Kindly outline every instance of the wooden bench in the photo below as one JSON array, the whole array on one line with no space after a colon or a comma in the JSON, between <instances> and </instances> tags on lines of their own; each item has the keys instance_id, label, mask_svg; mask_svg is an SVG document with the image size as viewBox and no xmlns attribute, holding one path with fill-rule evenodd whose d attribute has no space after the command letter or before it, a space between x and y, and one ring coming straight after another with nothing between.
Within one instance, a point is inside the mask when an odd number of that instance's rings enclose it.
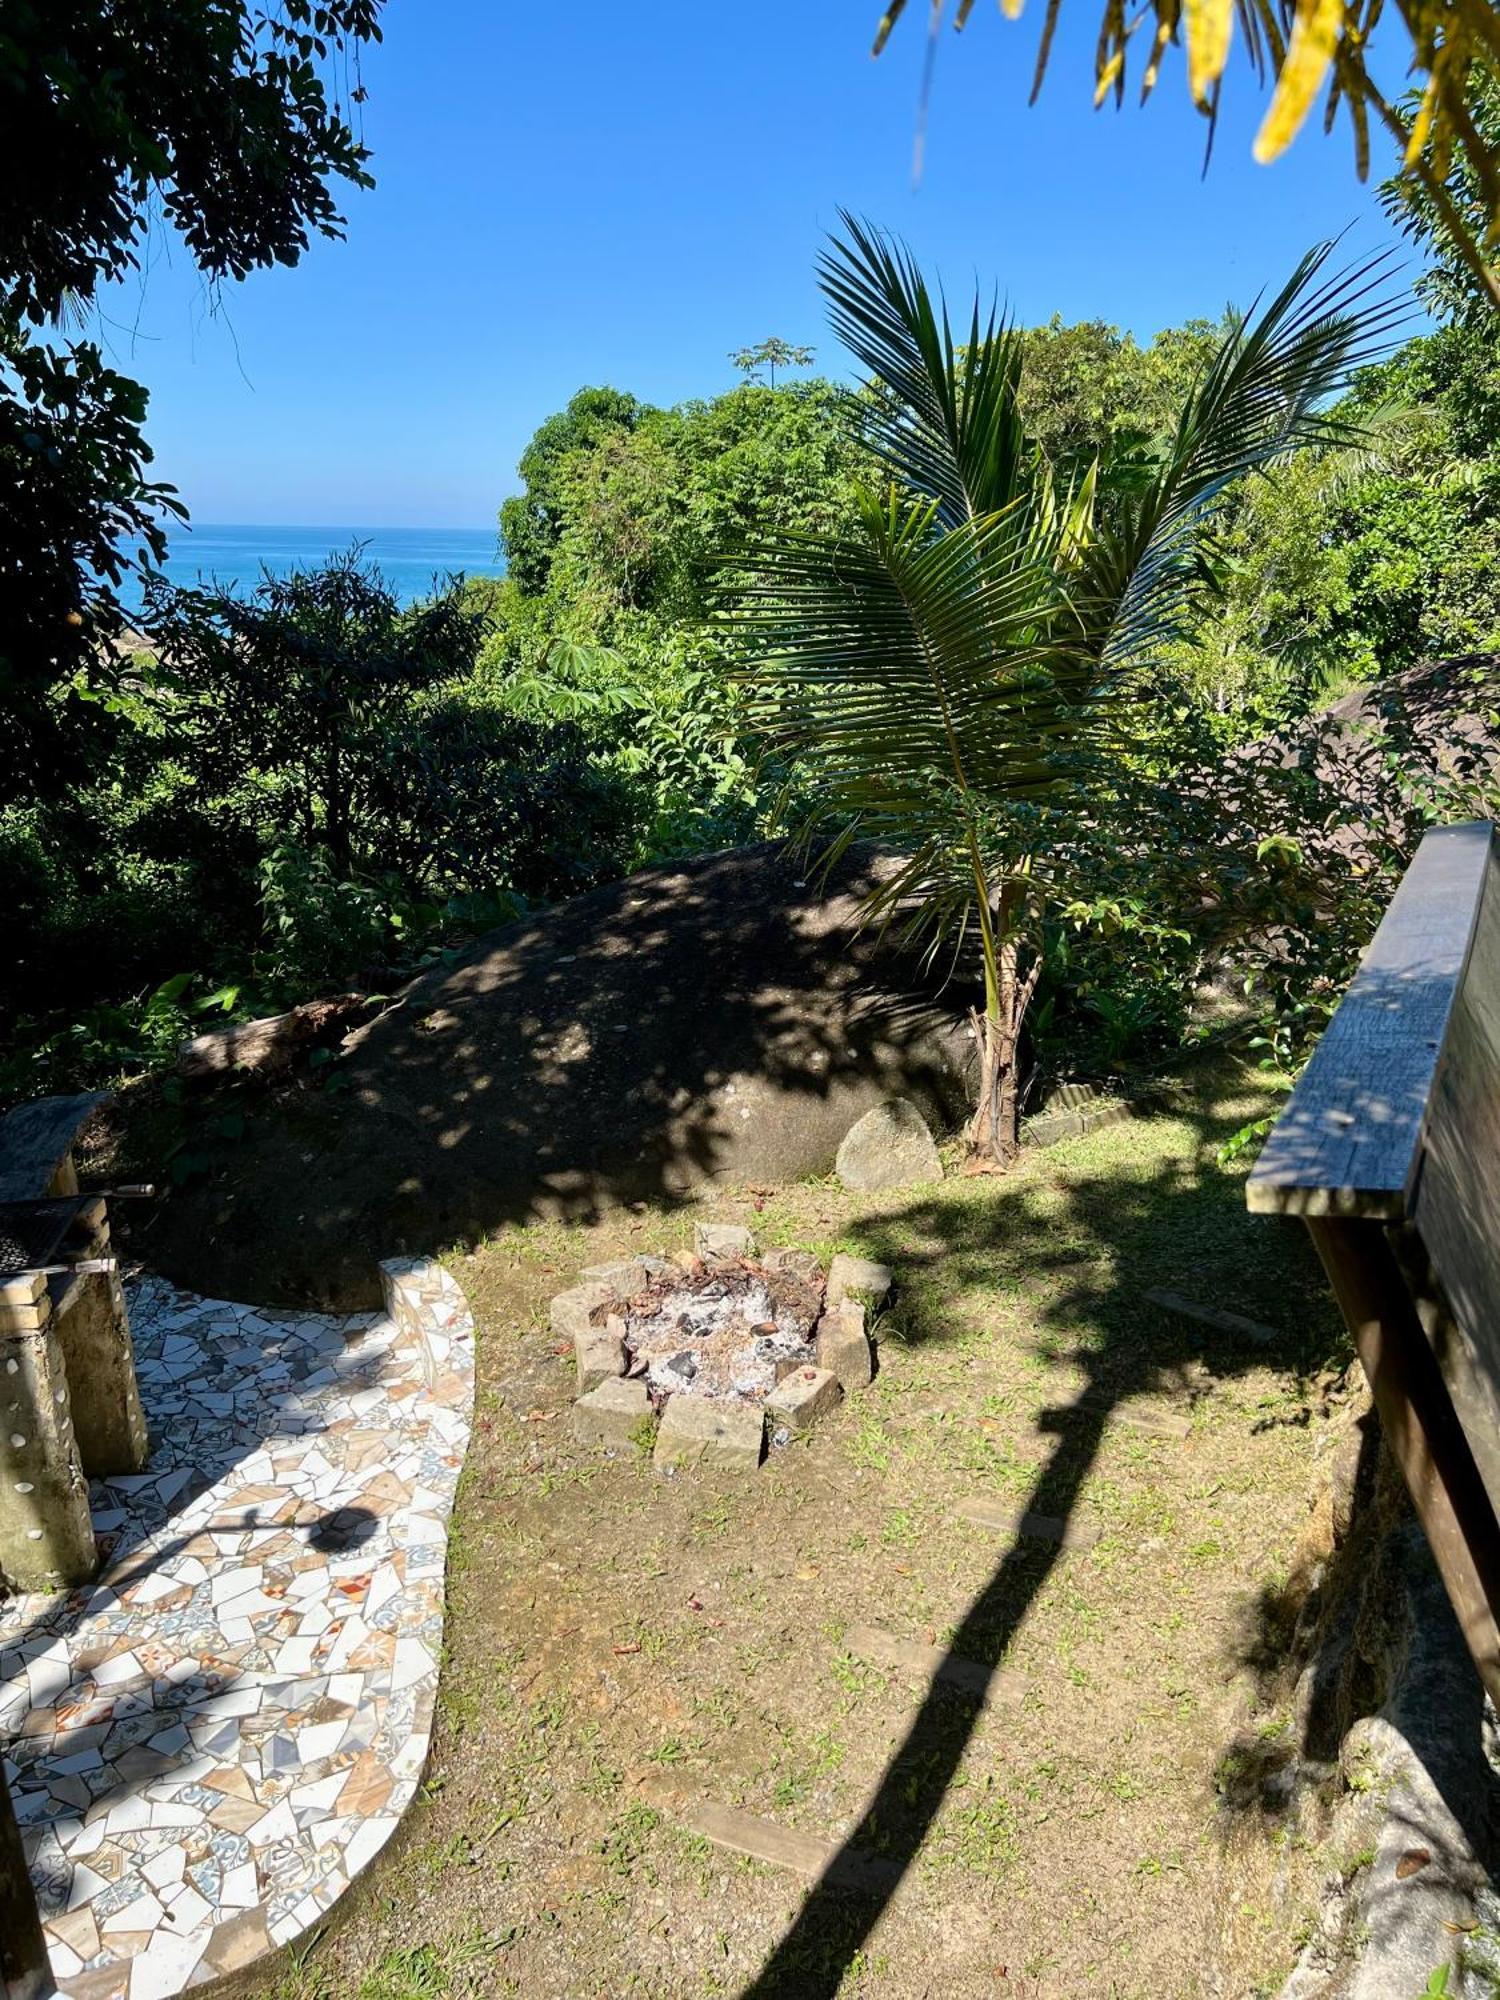
<instances>
[{"instance_id":1,"label":"wooden bench","mask_svg":"<svg viewBox=\"0 0 1500 2000\"><path fill-rule=\"evenodd\" d=\"M1500 1706L1500 859L1491 822L1436 829L1425 837L1357 973L1250 1175L1247 1200L1252 1211L1302 1216L1312 1235L1360 1354L1388 1445L1401 1469L1485 1688Z\"/></svg>"}]
</instances>

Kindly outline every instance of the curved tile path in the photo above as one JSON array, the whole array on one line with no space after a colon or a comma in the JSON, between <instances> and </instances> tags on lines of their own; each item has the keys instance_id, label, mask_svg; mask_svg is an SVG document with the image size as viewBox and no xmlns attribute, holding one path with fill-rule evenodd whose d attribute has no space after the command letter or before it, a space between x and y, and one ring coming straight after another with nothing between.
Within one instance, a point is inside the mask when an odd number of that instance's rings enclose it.
<instances>
[{"instance_id":1,"label":"curved tile path","mask_svg":"<svg viewBox=\"0 0 1500 2000\"><path fill-rule=\"evenodd\" d=\"M66 1596L0 1600L0 1735L60 1991L71 2000L158 2000L246 1964L313 1926L389 1837L415 1792L428 1752L439 1670L447 1521L468 1441L473 1395L473 1327L462 1293L441 1266L406 1259L383 1266L387 1313L346 1319L284 1315L193 1297L146 1277L129 1294L138 1368L154 1448L145 1473L94 1483L93 1514L104 1560L96 1583Z\"/></svg>"}]
</instances>

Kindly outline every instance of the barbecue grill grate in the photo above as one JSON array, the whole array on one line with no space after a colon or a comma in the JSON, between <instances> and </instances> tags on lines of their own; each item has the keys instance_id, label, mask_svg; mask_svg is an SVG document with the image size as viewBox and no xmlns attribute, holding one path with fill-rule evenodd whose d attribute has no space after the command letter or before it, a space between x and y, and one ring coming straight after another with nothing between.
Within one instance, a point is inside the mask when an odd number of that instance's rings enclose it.
<instances>
[{"instance_id":1,"label":"barbecue grill grate","mask_svg":"<svg viewBox=\"0 0 1500 2000\"><path fill-rule=\"evenodd\" d=\"M21 1202L0 1203L0 1281L69 1260L58 1253L78 1214L94 1197L82 1195Z\"/></svg>"}]
</instances>

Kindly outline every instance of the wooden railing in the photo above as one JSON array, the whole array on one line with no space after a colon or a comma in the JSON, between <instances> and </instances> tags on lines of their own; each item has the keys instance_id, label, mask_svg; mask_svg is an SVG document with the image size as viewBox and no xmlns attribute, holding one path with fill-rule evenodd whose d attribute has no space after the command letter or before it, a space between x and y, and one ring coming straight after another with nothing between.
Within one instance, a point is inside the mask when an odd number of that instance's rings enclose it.
<instances>
[{"instance_id":1,"label":"wooden railing","mask_svg":"<svg viewBox=\"0 0 1500 2000\"><path fill-rule=\"evenodd\" d=\"M1253 1211L1302 1216L1312 1235L1359 1353L1389 1446L1401 1470L1484 1685L1500 1706L1500 868L1493 825L1480 822L1433 831L1425 837L1355 977L1250 1175L1247 1198Z\"/></svg>"}]
</instances>

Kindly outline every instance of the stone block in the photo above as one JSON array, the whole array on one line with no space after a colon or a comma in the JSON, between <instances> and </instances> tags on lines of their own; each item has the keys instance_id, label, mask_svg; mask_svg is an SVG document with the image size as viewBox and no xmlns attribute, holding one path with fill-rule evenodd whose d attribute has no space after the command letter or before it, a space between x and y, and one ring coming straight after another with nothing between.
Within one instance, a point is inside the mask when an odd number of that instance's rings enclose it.
<instances>
[{"instance_id":1,"label":"stone block","mask_svg":"<svg viewBox=\"0 0 1500 2000\"><path fill-rule=\"evenodd\" d=\"M764 1413L761 1409L678 1393L668 1400L659 1426L653 1458L659 1471L674 1465L701 1462L724 1470L753 1471L761 1460L764 1430Z\"/></svg>"},{"instance_id":2,"label":"stone block","mask_svg":"<svg viewBox=\"0 0 1500 2000\"><path fill-rule=\"evenodd\" d=\"M884 1265L865 1258L845 1253L838 1253L830 1265L826 1296L827 1309L832 1310L849 1297L855 1298L877 1310L888 1299L893 1283L892 1273Z\"/></svg>"},{"instance_id":3,"label":"stone block","mask_svg":"<svg viewBox=\"0 0 1500 2000\"><path fill-rule=\"evenodd\" d=\"M844 1187L857 1191L874 1191L941 1180L941 1160L930 1130L915 1105L905 1098L894 1098L871 1109L848 1130L836 1155L836 1171Z\"/></svg>"},{"instance_id":4,"label":"stone block","mask_svg":"<svg viewBox=\"0 0 1500 2000\"><path fill-rule=\"evenodd\" d=\"M588 1325L574 1335L574 1349L577 1372L577 1394L585 1395L604 1382L624 1374L625 1360L623 1338L625 1325L618 1315L611 1314L603 1326Z\"/></svg>"},{"instance_id":5,"label":"stone block","mask_svg":"<svg viewBox=\"0 0 1500 2000\"><path fill-rule=\"evenodd\" d=\"M596 1285L606 1288L611 1298L617 1302L628 1301L646 1289L650 1277L645 1262L640 1259L625 1259L582 1267L579 1275L582 1286Z\"/></svg>"},{"instance_id":6,"label":"stone block","mask_svg":"<svg viewBox=\"0 0 1500 2000\"><path fill-rule=\"evenodd\" d=\"M613 1301L609 1287L592 1282L574 1287L555 1296L550 1305L550 1324L552 1332L560 1338L575 1339L593 1326L592 1314L599 1307Z\"/></svg>"},{"instance_id":7,"label":"stone block","mask_svg":"<svg viewBox=\"0 0 1500 2000\"><path fill-rule=\"evenodd\" d=\"M845 1394L864 1387L872 1380L873 1368L871 1346L867 1332L865 1308L857 1299L847 1298L832 1311L825 1313L817 1328L816 1347L818 1367L836 1375Z\"/></svg>"},{"instance_id":8,"label":"stone block","mask_svg":"<svg viewBox=\"0 0 1500 2000\"><path fill-rule=\"evenodd\" d=\"M717 1223L699 1223L695 1230L695 1247L697 1254L707 1262L722 1262L755 1256L757 1247L756 1240L750 1229L741 1225Z\"/></svg>"},{"instance_id":9,"label":"stone block","mask_svg":"<svg viewBox=\"0 0 1500 2000\"><path fill-rule=\"evenodd\" d=\"M46 1328L51 1317L51 1301L46 1278L31 1272L0 1282L0 1337L9 1334L38 1334Z\"/></svg>"},{"instance_id":10,"label":"stone block","mask_svg":"<svg viewBox=\"0 0 1500 2000\"><path fill-rule=\"evenodd\" d=\"M622 1446L634 1443L642 1425L649 1420L651 1412L645 1383L616 1377L602 1382L574 1404L572 1429L579 1443Z\"/></svg>"},{"instance_id":11,"label":"stone block","mask_svg":"<svg viewBox=\"0 0 1500 2000\"><path fill-rule=\"evenodd\" d=\"M766 1416L773 1427L783 1425L795 1435L807 1431L836 1408L844 1391L837 1376L827 1369L807 1365L796 1370L777 1385L766 1401Z\"/></svg>"}]
</instances>

